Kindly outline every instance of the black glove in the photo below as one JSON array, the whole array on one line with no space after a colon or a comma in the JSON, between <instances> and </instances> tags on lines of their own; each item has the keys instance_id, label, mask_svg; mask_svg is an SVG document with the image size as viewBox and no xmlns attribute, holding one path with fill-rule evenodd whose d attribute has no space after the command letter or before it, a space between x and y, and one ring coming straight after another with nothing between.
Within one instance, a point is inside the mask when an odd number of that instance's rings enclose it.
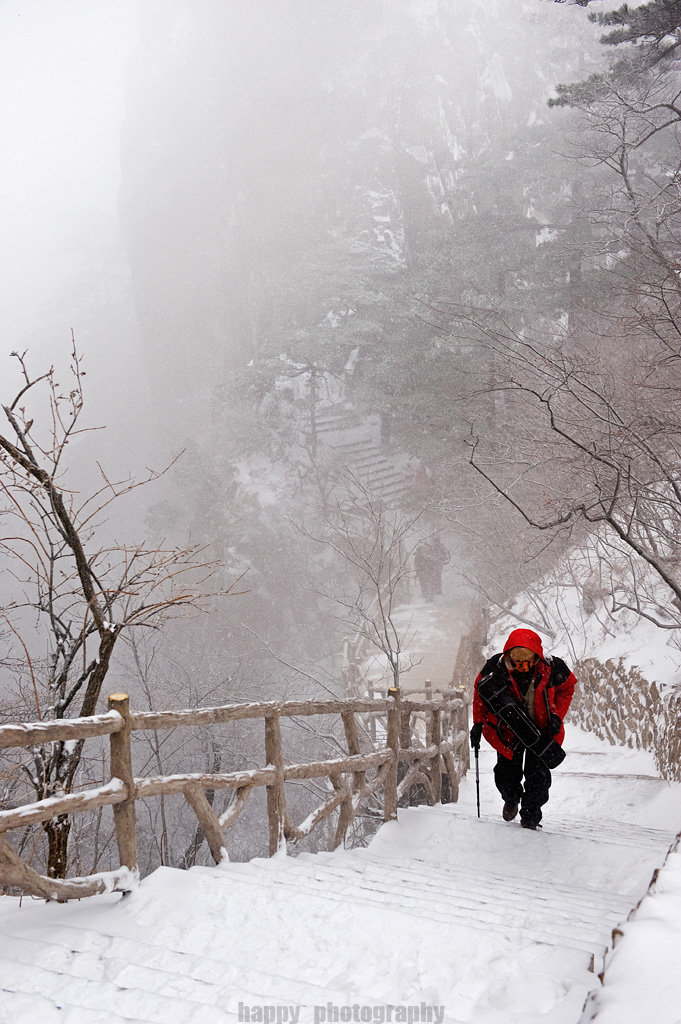
<instances>
[{"instance_id":1,"label":"black glove","mask_svg":"<svg viewBox=\"0 0 681 1024\"><path fill-rule=\"evenodd\" d=\"M470 731L470 740L472 748L476 750L479 750L482 733L482 723L478 722L473 725Z\"/></svg>"},{"instance_id":2,"label":"black glove","mask_svg":"<svg viewBox=\"0 0 681 1024\"><path fill-rule=\"evenodd\" d=\"M562 725L562 719L557 715L552 713L549 718L547 725L547 731L551 736L555 736L560 732Z\"/></svg>"}]
</instances>

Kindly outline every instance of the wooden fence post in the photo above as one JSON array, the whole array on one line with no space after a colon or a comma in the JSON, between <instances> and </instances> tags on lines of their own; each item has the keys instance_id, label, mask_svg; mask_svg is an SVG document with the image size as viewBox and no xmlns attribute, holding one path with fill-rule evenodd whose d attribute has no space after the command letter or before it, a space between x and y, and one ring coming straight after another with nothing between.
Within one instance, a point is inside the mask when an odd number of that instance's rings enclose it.
<instances>
[{"instance_id":1,"label":"wooden fence post","mask_svg":"<svg viewBox=\"0 0 681 1024\"><path fill-rule=\"evenodd\" d=\"M454 717L454 727L460 740L460 760L465 773L470 767L470 750L469 735L468 712L468 701L465 687L459 686L456 691L457 701L456 713Z\"/></svg>"},{"instance_id":2,"label":"wooden fence post","mask_svg":"<svg viewBox=\"0 0 681 1024\"><path fill-rule=\"evenodd\" d=\"M386 777L384 792L384 821L397 820L397 795L400 743L401 711L401 703L400 690L392 686L388 691L388 695L394 702L387 712L387 730L386 745L393 753L393 758Z\"/></svg>"},{"instance_id":3,"label":"wooden fence post","mask_svg":"<svg viewBox=\"0 0 681 1024\"><path fill-rule=\"evenodd\" d=\"M349 755L361 755L361 750L358 729L354 712L350 711L340 713L344 728ZM358 792L363 788L366 774L362 771L357 771L353 773L353 791Z\"/></svg>"},{"instance_id":4,"label":"wooden fence post","mask_svg":"<svg viewBox=\"0 0 681 1024\"><path fill-rule=\"evenodd\" d=\"M267 765L273 766L276 770L275 782L267 785L267 805L269 829L269 852L272 857L283 845L285 841L284 831L286 815L285 791L284 786L282 745L279 715L267 715L265 721L265 748Z\"/></svg>"},{"instance_id":5,"label":"wooden fence post","mask_svg":"<svg viewBox=\"0 0 681 1024\"><path fill-rule=\"evenodd\" d=\"M109 710L116 710L124 720L124 729L110 735L110 768L111 776L121 779L126 786L127 800L113 806L113 813L120 864L136 872L138 865L136 834L135 788L132 766L130 738L132 723L129 706L129 695L121 693L111 694L108 702Z\"/></svg>"},{"instance_id":6,"label":"wooden fence post","mask_svg":"<svg viewBox=\"0 0 681 1024\"><path fill-rule=\"evenodd\" d=\"M359 793L364 789L366 772L356 770L353 774L352 792L347 786L347 797L342 802L339 814L339 819L333 848L337 848L344 839L348 829L354 817L354 811L352 793ZM353 710L340 713L344 728L349 755L361 755L361 749L356 719ZM340 789L343 783L342 776L330 777L335 789Z\"/></svg>"},{"instance_id":7,"label":"wooden fence post","mask_svg":"<svg viewBox=\"0 0 681 1024\"><path fill-rule=\"evenodd\" d=\"M441 802L442 792L441 764L441 756L439 750L439 746L441 742L441 709L433 709L430 713L430 744L438 746L438 751L431 761L431 782L433 790L433 795L434 803L437 804Z\"/></svg>"}]
</instances>

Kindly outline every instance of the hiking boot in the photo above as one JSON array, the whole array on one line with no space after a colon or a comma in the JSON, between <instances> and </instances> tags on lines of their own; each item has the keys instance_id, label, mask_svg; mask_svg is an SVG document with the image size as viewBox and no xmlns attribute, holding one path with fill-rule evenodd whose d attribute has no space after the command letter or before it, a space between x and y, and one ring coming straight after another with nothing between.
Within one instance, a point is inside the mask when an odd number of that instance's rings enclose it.
<instances>
[{"instance_id":1,"label":"hiking boot","mask_svg":"<svg viewBox=\"0 0 681 1024\"><path fill-rule=\"evenodd\" d=\"M523 828L532 830L536 831L542 827L539 823L535 824L529 823L531 822L521 820L520 824Z\"/></svg>"},{"instance_id":2,"label":"hiking boot","mask_svg":"<svg viewBox=\"0 0 681 1024\"><path fill-rule=\"evenodd\" d=\"M509 822L513 820L517 815L519 806L518 803L512 803L508 801L504 803L502 811L503 820Z\"/></svg>"}]
</instances>

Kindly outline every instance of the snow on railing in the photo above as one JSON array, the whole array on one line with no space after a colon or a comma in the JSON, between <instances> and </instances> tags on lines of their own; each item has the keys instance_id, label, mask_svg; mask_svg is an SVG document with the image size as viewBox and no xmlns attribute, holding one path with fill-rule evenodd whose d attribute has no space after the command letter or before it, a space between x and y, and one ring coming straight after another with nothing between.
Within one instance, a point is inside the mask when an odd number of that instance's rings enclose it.
<instances>
[{"instance_id":1,"label":"snow on railing","mask_svg":"<svg viewBox=\"0 0 681 1024\"><path fill-rule=\"evenodd\" d=\"M110 782L92 789L55 795L33 803L0 811L0 883L49 899L72 899L109 891L128 891L138 883L135 801L157 795L183 794L195 813L217 864L227 858L224 834L242 812L251 793L259 786L266 787L270 855L305 838L322 821L338 810L334 846L341 844L361 804L382 789L384 821L396 819L398 803L408 801L415 791L431 804L456 801L460 780L469 766L467 707L463 690L450 691L439 699L403 700L399 691L391 690L386 698L251 703L174 711L131 713L127 694L111 695L108 713L79 719L0 726L0 748L33 748L55 742L110 735ZM133 777L130 735L136 731L199 726L256 718L265 719L265 767L224 773L194 773L142 778ZM22 861L4 834L13 829L111 805L121 866L117 871L68 880L44 877ZM346 738L347 756L323 761L284 765L280 719L340 714ZM297 826L290 822L286 807L286 782L325 777L329 779L331 795ZM374 750L362 752L356 716L385 716L385 729L369 730ZM206 792L231 788L235 798L222 816L216 816ZM424 729L414 729L416 715L425 717L425 743L417 745L416 735ZM377 746L376 735L386 742Z\"/></svg>"}]
</instances>

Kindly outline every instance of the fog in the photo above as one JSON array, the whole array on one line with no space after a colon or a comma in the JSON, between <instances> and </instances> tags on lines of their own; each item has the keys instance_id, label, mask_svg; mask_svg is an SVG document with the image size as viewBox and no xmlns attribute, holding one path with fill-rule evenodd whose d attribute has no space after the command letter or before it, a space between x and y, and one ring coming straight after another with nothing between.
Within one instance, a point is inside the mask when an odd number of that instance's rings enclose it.
<instances>
[{"instance_id":1,"label":"fog","mask_svg":"<svg viewBox=\"0 0 681 1024\"><path fill-rule=\"evenodd\" d=\"M308 225L322 201L327 236L348 234L347 195L378 184L387 208L395 177L379 151L351 154L373 132L378 137L389 104L406 104L401 144L419 160L418 147L444 141L456 150L473 130L506 132L524 117L537 75L517 75L521 55L499 51L510 19L509 40L532 30L535 19L545 19L545 37L565 28L564 14L543 0L524 6L520 21L511 0L490 5L477 2L370 4L241 3L210 4L67 0L4 1L0 9L3 53L0 105L3 126L2 185L3 262L0 289L0 323L6 351L28 347L37 359L61 357L72 329L95 370L90 387L102 387L105 366L117 373L116 388L131 389L143 373L137 359L153 350L163 334L164 362L176 363L177 387L162 367L165 397L169 383L182 404L188 369L186 353L195 343L178 334L178 292L188 294L188 322L179 325L207 342L191 367L198 388L208 366L226 376L261 346L256 323L269 320L291 260L315 256L320 237ZM117 291L122 308L132 261L136 322L118 325L117 339L84 308L99 287ZM458 96L458 139L440 135L423 72L436 76L446 65ZM121 130L127 117L129 133L124 158L128 173L125 219L126 245L120 244ZM555 55L549 54L539 77L550 90ZM296 282L300 304L315 302L311 287ZM285 312L298 328L302 316L289 303ZM459 21L462 43L443 33ZM491 52L477 65L475 50L489 46ZM206 304L218 305L222 304L207 324ZM411 79L400 97L394 83ZM399 264L401 243L394 240L394 258ZM225 244L214 245L217 224ZM206 407L204 394L190 415ZM484 113L490 123L475 126Z\"/></svg>"},{"instance_id":2,"label":"fog","mask_svg":"<svg viewBox=\"0 0 681 1024\"><path fill-rule=\"evenodd\" d=\"M597 57L594 33L576 12L543 0L372 0L144 1L7 0L0 6L3 256L0 303L4 382L12 372L8 352L28 349L32 368L67 363L72 330L87 367L87 421L109 427L72 451L73 472L86 474L99 458L119 474L159 465L186 448L175 472L127 508L118 525L129 533L204 541L225 564L224 581L248 569L249 593L219 619L231 644L237 626L265 638L271 649L334 661L340 638L312 577L317 550L291 523L314 533L328 508L333 447L373 446L374 474L398 475L401 498L424 511L424 532L443 530L453 550L449 600L474 570L472 548L454 505L471 505L462 444L468 410L450 400L468 374L490 372L468 344L446 348L423 303L497 298L526 289L541 251L537 239L575 175L560 152L563 112L547 112L554 85ZM492 560L503 538L487 534L484 557ZM197 643L188 625L180 645Z\"/></svg>"},{"instance_id":3,"label":"fog","mask_svg":"<svg viewBox=\"0 0 681 1024\"><path fill-rule=\"evenodd\" d=\"M0 69L0 115L3 125L1 211L3 238L0 313L5 350L30 343L39 355L60 349L58 318L65 338L74 325L74 304L86 246L91 254L117 244L120 176L120 127L124 110L124 63L135 42L136 22L133 3L125 1L91 4L70 0L54 4L38 0L22 3L9 0L0 5L0 27L3 57ZM45 310L52 307L55 313L53 339L43 338L38 325Z\"/></svg>"},{"instance_id":4,"label":"fog","mask_svg":"<svg viewBox=\"0 0 681 1024\"><path fill-rule=\"evenodd\" d=\"M2 153L0 313L3 405L25 384L11 352L25 350L32 375L56 363L58 386L23 393L8 421L19 447L47 461L55 436L65 441L49 480L3 447L0 717L16 721L90 714L118 687L138 709L380 691L396 683L416 692L424 683L411 625L426 621L440 655L441 689L453 682L452 650L466 633L457 680L474 678L486 627L523 592L534 606L519 619L553 637L556 618L569 637L575 624L561 596L571 586L586 617L642 600L654 620L667 616L645 574L678 535L677 423L673 420L678 342L678 126L660 113L678 90L674 51L631 63L615 91L580 112L570 98L611 58L579 4L532 0L5 0L0 4ZM142 774L248 768L262 761L261 738L225 732L178 735L163 750L151 733L134 754ZM100 779L104 763L59 744L36 778L7 774L11 800ZM165 823L140 826L141 863L193 863L198 850L194 817L177 807ZM66 372L73 334L86 371L82 425L108 429L71 434L55 411L74 399ZM286 739L300 761L330 756L343 737L292 729ZM163 477L108 504L118 482L177 457ZM100 486L100 493L80 519L82 558L57 511L75 508ZM239 857L259 850L257 820L240 818ZM623 123L645 138L626 137L620 168L607 149ZM95 863L100 847L85 825L79 843ZM311 811L311 793L297 787L298 821Z\"/></svg>"}]
</instances>

